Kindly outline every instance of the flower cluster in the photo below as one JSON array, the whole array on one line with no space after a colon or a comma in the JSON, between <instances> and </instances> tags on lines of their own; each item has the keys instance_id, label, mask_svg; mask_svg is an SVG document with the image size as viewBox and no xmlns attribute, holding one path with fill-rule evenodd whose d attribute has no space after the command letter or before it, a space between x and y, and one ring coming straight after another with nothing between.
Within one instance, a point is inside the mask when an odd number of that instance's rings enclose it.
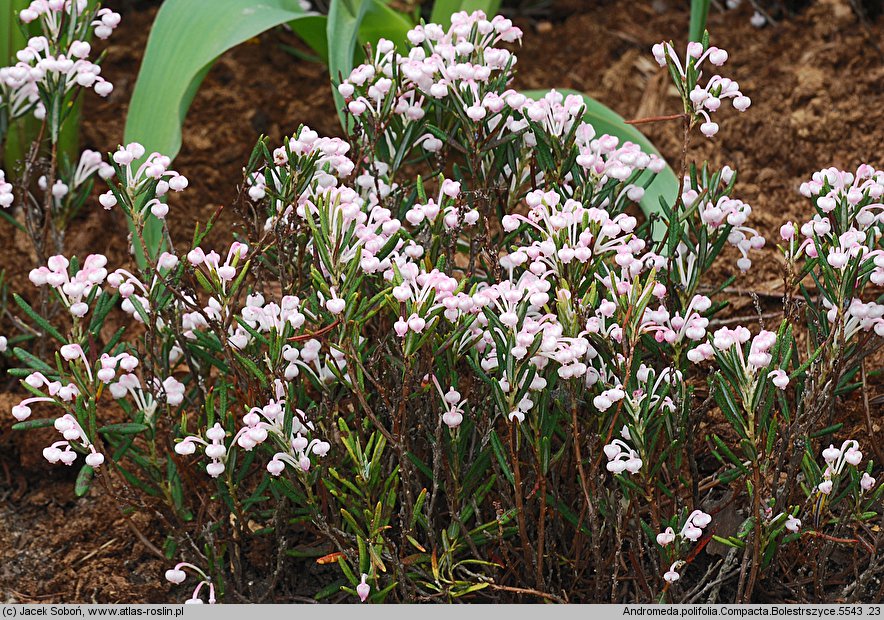
<instances>
[{"instance_id":1,"label":"flower cluster","mask_svg":"<svg viewBox=\"0 0 884 620\"><path fill-rule=\"evenodd\" d=\"M863 455L859 448L859 443L855 440L850 439L845 441L839 449L831 444L821 452L826 467L822 475L823 479L816 487L819 493L826 495L831 494L834 485L833 478L840 476L844 470L845 466L849 465L855 468L861 463ZM860 484L862 491L870 491L875 485L875 478L864 472Z\"/></svg>"},{"instance_id":2,"label":"flower cluster","mask_svg":"<svg viewBox=\"0 0 884 620\"><path fill-rule=\"evenodd\" d=\"M18 15L24 24L39 21L43 34L29 38L26 47L16 52L17 64L0 69L0 87L11 117L16 118L31 112L39 119L45 118L52 97L63 97L76 87L91 88L100 96L106 97L113 91L113 85L101 76L101 67L88 59L93 49L87 40L92 28L96 37L106 39L120 22L120 14L106 8L95 11L89 8L88 0L65 1L61 0L35 0Z\"/></svg>"},{"instance_id":3,"label":"flower cluster","mask_svg":"<svg viewBox=\"0 0 884 620\"><path fill-rule=\"evenodd\" d=\"M306 472L311 468L310 454L320 457L325 456L331 447L329 443L315 437L310 441L305 435L316 434L316 427L303 410L294 407L291 419L291 431L286 435L287 407L283 383L277 380L275 384L275 398L262 407L253 407L243 418L244 425L234 438L238 445L246 451L250 451L270 437L274 440L274 445L284 448L285 451L276 452L266 466L268 472L278 477L283 471L286 464Z\"/></svg>"},{"instance_id":4,"label":"flower cluster","mask_svg":"<svg viewBox=\"0 0 884 620\"><path fill-rule=\"evenodd\" d=\"M146 150L140 143L130 143L124 147L120 146L113 156L113 162L122 170L122 181L119 186L101 195L99 201L105 209L112 209L122 199L129 215L145 217L148 211L161 220L168 214L169 206L159 199L166 195L170 189L176 192L183 191L188 185L188 179L170 168L171 161L169 157L156 152L150 154L145 157ZM136 207L135 199L151 191L151 197ZM139 164L137 168L133 168L133 164Z\"/></svg>"},{"instance_id":5,"label":"flower cluster","mask_svg":"<svg viewBox=\"0 0 884 620\"><path fill-rule=\"evenodd\" d=\"M180 442L175 445L175 451L180 455L190 455L195 452L197 443L205 446L205 454L211 461L206 467L206 471L211 477L216 478L226 470L225 463L228 451L224 444L226 434L219 422L206 431L207 441L198 436L193 435L187 436Z\"/></svg>"},{"instance_id":6,"label":"flower cluster","mask_svg":"<svg viewBox=\"0 0 884 620\"><path fill-rule=\"evenodd\" d=\"M661 42L653 46L652 51L655 59L661 67L668 66L680 76L681 82L677 84L685 102L685 112L704 121L700 126L701 132L708 137L714 136L719 131L719 125L710 119L710 114L720 109L723 99L731 99L734 108L742 112L750 107L752 101L739 90L739 85L736 81L716 74L709 78L705 85L698 84L702 76L701 66L707 59L715 68L725 64L729 56L725 50L698 42L689 42L682 62L671 43Z\"/></svg>"},{"instance_id":7,"label":"flower cluster","mask_svg":"<svg viewBox=\"0 0 884 620\"><path fill-rule=\"evenodd\" d=\"M738 268L743 272L748 271L752 264L748 256L750 250L758 250L765 246L765 239L756 230L745 225L752 210L750 206L743 201L726 196L722 196L714 203L710 201L701 202L698 207L700 218L702 222L709 231L714 231L727 224L727 242L738 249L742 256L737 262ZM690 189L682 196L685 207L690 208L698 198L696 190ZM713 233L710 237L714 241L716 237Z\"/></svg>"},{"instance_id":8,"label":"flower cluster","mask_svg":"<svg viewBox=\"0 0 884 620\"><path fill-rule=\"evenodd\" d=\"M672 526L666 528L663 532L657 534L656 539L657 544L664 548L672 544L678 539L686 541L695 542L703 535L703 531L712 521L712 516L700 510L695 510L690 513L681 529L677 535ZM665 573L663 577L666 582L673 583L679 580L681 575L678 571L686 563L682 560L676 560Z\"/></svg>"},{"instance_id":9,"label":"flower cluster","mask_svg":"<svg viewBox=\"0 0 884 620\"><path fill-rule=\"evenodd\" d=\"M388 99L392 99L394 112L409 121L418 121L425 116L424 101L447 99L457 103L462 109L466 118L474 122L489 121L507 105L506 98L499 95L489 86L501 72L509 70L516 59L507 49L495 47L499 42L510 43L520 40L522 32L509 20L498 15L489 21L481 10L470 14L463 12L452 15L452 26L447 32L437 24L419 25L407 34L412 47L407 54L399 56L392 42L382 39L378 42L373 62L356 67L338 89L347 102L348 109L356 118L369 114L379 116ZM424 149L437 152L442 145L438 138L428 134L423 139ZM396 70L402 74L401 90L394 89L393 75Z\"/></svg>"},{"instance_id":10,"label":"flower cluster","mask_svg":"<svg viewBox=\"0 0 884 620\"><path fill-rule=\"evenodd\" d=\"M31 270L28 278L37 287L48 286L54 290L61 301L74 317L83 318L89 311L89 301L94 287L101 287L108 275L106 267L107 259L104 255L92 254L85 259L81 268L72 276L69 273L70 262L66 257L59 255L51 257L47 260L47 265Z\"/></svg>"},{"instance_id":11,"label":"flower cluster","mask_svg":"<svg viewBox=\"0 0 884 620\"><path fill-rule=\"evenodd\" d=\"M879 336L884 336L884 306L876 300L862 301L866 286L884 286L884 247L880 247L884 236L884 173L864 163L853 173L830 168L815 173L810 181L801 184L800 193L813 201L815 212L812 218L797 226L789 221L780 228L786 259L792 262L807 261L824 274L821 284L821 299L825 317L830 324L843 323L845 340L849 341L859 333L873 331Z\"/></svg>"},{"instance_id":12,"label":"flower cluster","mask_svg":"<svg viewBox=\"0 0 884 620\"><path fill-rule=\"evenodd\" d=\"M75 418L69 413L55 420L54 428L61 433L64 439L54 443L43 450L43 456L51 463L61 462L70 467L76 459L78 453L71 448L76 444L71 442L79 442L79 447L89 451L84 460L87 465L94 468L101 466L105 459L104 455L96 451L95 446L91 443Z\"/></svg>"},{"instance_id":13,"label":"flower cluster","mask_svg":"<svg viewBox=\"0 0 884 620\"><path fill-rule=\"evenodd\" d=\"M279 223L288 224L296 205L300 205L320 192L337 186L353 172L355 165L347 155L351 146L339 138L324 137L306 126L302 126L296 135L289 139L286 144L273 150L273 162L268 162L265 168L247 175L248 195L254 201L267 200L269 215L265 223L265 230L269 230ZM289 200L279 194L289 179L299 171L309 171L312 182L303 187L303 193ZM370 187L374 186L374 179L366 178L365 182Z\"/></svg>"},{"instance_id":14,"label":"flower cluster","mask_svg":"<svg viewBox=\"0 0 884 620\"><path fill-rule=\"evenodd\" d=\"M637 452L631 448L624 442L615 438L612 442L604 446L604 451L608 461L606 467L608 471L617 474L627 471L631 474L637 474L642 467L643 463Z\"/></svg>"}]
</instances>

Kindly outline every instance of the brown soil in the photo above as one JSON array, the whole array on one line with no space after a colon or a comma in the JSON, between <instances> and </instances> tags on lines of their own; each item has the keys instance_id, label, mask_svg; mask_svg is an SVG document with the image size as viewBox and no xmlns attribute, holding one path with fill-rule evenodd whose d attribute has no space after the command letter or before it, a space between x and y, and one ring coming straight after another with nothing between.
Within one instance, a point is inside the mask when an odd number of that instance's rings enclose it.
<instances>
[{"instance_id":1,"label":"brown soil","mask_svg":"<svg viewBox=\"0 0 884 620\"><path fill-rule=\"evenodd\" d=\"M747 113L719 112L721 131L713 140L694 141L694 157L739 168L738 195L754 206L752 222L772 241L784 220L805 218L809 207L796 190L800 182L825 165L852 169L864 161L881 168L884 58L873 44L884 36L884 18L865 28L856 19L847 0L819 0L797 15L761 30L751 27L749 2L742 9L710 15L709 26L715 44L730 51L727 74L737 79L754 104ZM95 491L89 499L73 498L73 471L44 464L37 456L45 438L13 436L5 421L0 427L0 598L4 602L159 602L182 596L169 590L162 579L163 565L134 537L112 498ZM325 67L298 60L281 49L280 44L298 45L292 35L278 29L237 48L219 61L199 91L184 129L183 148L174 166L191 180L191 189L172 203L171 217L186 240L195 220L202 220L232 198L257 135L266 132L275 143L303 122L323 134L339 133ZM526 34L519 58L517 86L527 88L559 87L580 89L604 102L628 119L678 111L667 77L650 58L650 46L661 39L683 40L688 18L683 2L592 2L588 0L562 0L545 17L521 20ZM155 9L125 10L123 24L111 39L104 71L116 88L107 102L87 97L82 146L108 152L121 141L125 112ZM119 212L106 212L96 206L67 236L71 249L106 252L112 262L125 260L125 225ZM7 242L3 263L13 291L25 288L32 259L26 246L6 223L0 225L0 236ZM739 289L779 293L781 263L772 242L755 260L757 268L734 284ZM676 162L680 148L677 126L663 124L643 127L668 159ZM162 529L138 514L136 526L156 545L162 545ZM861 408L849 407L847 425L861 427ZM7 412L18 396L0 391L2 410ZM733 312L753 315L752 301L748 296ZM871 380L870 397L883 392L881 375ZM765 309L776 309L778 302L761 299ZM726 265L717 276L726 277L732 268ZM14 383L2 380L9 391Z\"/></svg>"}]
</instances>

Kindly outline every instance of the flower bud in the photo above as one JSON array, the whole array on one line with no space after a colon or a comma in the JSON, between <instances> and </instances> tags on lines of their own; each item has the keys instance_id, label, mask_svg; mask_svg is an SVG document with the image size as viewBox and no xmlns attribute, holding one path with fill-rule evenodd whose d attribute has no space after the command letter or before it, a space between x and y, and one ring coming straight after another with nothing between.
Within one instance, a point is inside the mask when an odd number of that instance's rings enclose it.
<instances>
[{"instance_id":1,"label":"flower bud","mask_svg":"<svg viewBox=\"0 0 884 620\"><path fill-rule=\"evenodd\" d=\"M224 457L226 453L226 449L224 445L220 444L213 444L206 446L205 451L207 457L214 459L220 459Z\"/></svg>"},{"instance_id":2,"label":"flower bud","mask_svg":"<svg viewBox=\"0 0 884 620\"><path fill-rule=\"evenodd\" d=\"M369 595L372 588L366 582L368 576L363 573L361 577L361 581L356 588L357 594L361 602L365 602Z\"/></svg>"},{"instance_id":3,"label":"flower bud","mask_svg":"<svg viewBox=\"0 0 884 620\"><path fill-rule=\"evenodd\" d=\"M103 454L96 452L86 455L85 460L86 464L93 468L96 468L100 466L104 463L105 458Z\"/></svg>"},{"instance_id":4,"label":"flower bud","mask_svg":"<svg viewBox=\"0 0 884 620\"><path fill-rule=\"evenodd\" d=\"M15 419L19 421L23 421L29 418L31 414L31 409L26 405L20 404L12 407L12 414Z\"/></svg>"},{"instance_id":5,"label":"flower bud","mask_svg":"<svg viewBox=\"0 0 884 620\"><path fill-rule=\"evenodd\" d=\"M61 346L60 353L63 358L68 361L71 361L78 358L82 354L82 350L80 346L76 344L69 344Z\"/></svg>"},{"instance_id":6,"label":"flower bud","mask_svg":"<svg viewBox=\"0 0 884 620\"><path fill-rule=\"evenodd\" d=\"M862 460L862 452L855 448L851 447L844 454L844 460L851 465L858 466Z\"/></svg>"},{"instance_id":7,"label":"flower bud","mask_svg":"<svg viewBox=\"0 0 884 620\"><path fill-rule=\"evenodd\" d=\"M674 531L671 527L667 527L665 531L657 534L656 539L657 543L661 545L661 546L665 546L671 543L675 540L675 535Z\"/></svg>"},{"instance_id":8,"label":"flower bud","mask_svg":"<svg viewBox=\"0 0 884 620\"><path fill-rule=\"evenodd\" d=\"M215 441L222 441L225 437L226 433L219 423L216 423L214 426L206 431L206 435L210 440Z\"/></svg>"},{"instance_id":9,"label":"flower bud","mask_svg":"<svg viewBox=\"0 0 884 620\"><path fill-rule=\"evenodd\" d=\"M452 409L443 414L442 419L445 424L452 429L457 428L461 424L463 419L463 415L459 411Z\"/></svg>"},{"instance_id":10,"label":"flower bud","mask_svg":"<svg viewBox=\"0 0 884 620\"><path fill-rule=\"evenodd\" d=\"M208 464L206 468L207 473L212 477L216 478L222 474L225 469L225 465L217 460L213 462Z\"/></svg>"},{"instance_id":11,"label":"flower bud","mask_svg":"<svg viewBox=\"0 0 884 620\"><path fill-rule=\"evenodd\" d=\"M837 448L836 449L831 443L830 446L822 451L822 455L824 460L828 463L834 463L841 455L841 450Z\"/></svg>"},{"instance_id":12,"label":"flower bud","mask_svg":"<svg viewBox=\"0 0 884 620\"><path fill-rule=\"evenodd\" d=\"M182 570L178 569L170 569L165 572L165 576L166 580L176 585L181 583L185 581L186 577L186 573Z\"/></svg>"},{"instance_id":13,"label":"flower bud","mask_svg":"<svg viewBox=\"0 0 884 620\"><path fill-rule=\"evenodd\" d=\"M782 239L786 241L790 241L794 236L796 231L793 222L788 222L780 227L780 234Z\"/></svg>"},{"instance_id":14,"label":"flower bud","mask_svg":"<svg viewBox=\"0 0 884 620\"><path fill-rule=\"evenodd\" d=\"M194 453L196 449L195 444L191 441L185 440L176 444L174 447L175 452L180 455L190 455Z\"/></svg>"},{"instance_id":15,"label":"flower bud","mask_svg":"<svg viewBox=\"0 0 884 620\"><path fill-rule=\"evenodd\" d=\"M326 307L332 314L336 315L341 313L345 309L346 303L344 299L338 298L333 298L326 301Z\"/></svg>"},{"instance_id":16,"label":"flower bud","mask_svg":"<svg viewBox=\"0 0 884 620\"><path fill-rule=\"evenodd\" d=\"M668 583L673 583L679 579L680 577L679 573L671 569L664 574L664 578Z\"/></svg>"},{"instance_id":17,"label":"flower bud","mask_svg":"<svg viewBox=\"0 0 884 620\"><path fill-rule=\"evenodd\" d=\"M304 453L299 460L299 465L304 472L309 471L311 464L309 457Z\"/></svg>"},{"instance_id":18,"label":"flower bud","mask_svg":"<svg viewBox=\"0 0 884 620\"><path fill-rule=\"evenodd\" d=\"M169 179L168 182L169 188L177 192L183 191L188 185L188 179L182 175L177 175Z\"/></svg>"}]
</instances>

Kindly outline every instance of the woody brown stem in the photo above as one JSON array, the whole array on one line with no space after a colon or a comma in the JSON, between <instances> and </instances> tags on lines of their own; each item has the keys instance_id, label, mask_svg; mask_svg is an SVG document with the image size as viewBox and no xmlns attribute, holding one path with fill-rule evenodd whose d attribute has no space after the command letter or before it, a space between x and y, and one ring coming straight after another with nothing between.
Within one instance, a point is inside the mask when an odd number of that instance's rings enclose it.
<instances>
[{"instance_id":1,"label":"woody brown stem","mask_svg":"<svg viewBox=\"0 0 884 620\"><path fill-rule=\"evenodd\" d=\"M687 117L684 113L677 114L649 117L638 119L628 120L624 123L631 125L639 125L683 119Z\"/></svg>"}]
</instances>

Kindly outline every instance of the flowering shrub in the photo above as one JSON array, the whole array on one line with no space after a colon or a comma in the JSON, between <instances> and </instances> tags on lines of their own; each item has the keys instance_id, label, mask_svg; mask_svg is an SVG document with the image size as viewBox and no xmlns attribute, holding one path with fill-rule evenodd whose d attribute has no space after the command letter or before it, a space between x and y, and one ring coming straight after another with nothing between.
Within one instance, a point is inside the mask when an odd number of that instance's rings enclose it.
<instances>
[{"instance_id":1,"label":"flowering shrub","mask_svg":"<svg viewBox=\"0 0 884 620\"><path fill-rule=\"evenodd\" d=\"M152 252L142 233L151 217L163 220L188 183L164 156L132 143L112 154L103 208L123 210L134 222L133 251L147 257L144 266L110 265L104 256L50 256L30 274L70 315L52 320L27 306L29 317L55 345L43 356L15 348L27 397L11 411L20 428L52 426L64 437L43 450L48 461L81 468L76 490L85 495L93 478L127 486L148 498L169 522L167 581L182 584L191 570L199 580L190 602L230 595L263 601L278 583L293 536L311 536L340 571L316 597L344 592L363 601L445 601L513 593L556 601L716 601L726 583L731 600L752 601L762 584L803 563L826 587L794 596L864 596L870 578L837 593L816 558L838 546L869 547L881 493L855 439L834 448L839 428L826 427L828 416L884 333L884 309L875 292L884 279L884 173L862 164L854 174L824 169L800 189L809 201L807 223L782 228L785 288L783 320L768 330L721 320L728 282L708 281L729 244L742 272L765 241L750 225L751 207L737 198L737 172L683 161L680 192L644 221L632 213L664 161L583 122L583 100L553 92L534 102L511 88L517 58L506 46L522 36L508 19L476 13L454 15L450 29L428 23L410 31L405 51L383 39L338 87L353 126L350 139L326 138L304 126L277 148L260 139L247 163L238 204L243 233L215 250L204 243L215 221L197 224L190 247L174 248L166 228L167 251ZM652 52L671 71L682 100L686 151L693 130L712 137L722 98L744 111L750 103L731 79L702 77L701 64L724 65L727 53L708 45L708 36L680 58L667 42ZM258 559L244 550L259 538L270 539L277 551ZM719 563L700 553L713 538L727 551ZM718 526L718 514L734 505L739 527ZM264 572L267 591L253 589L255 572ZM124 328L106 330L113 312Z\"/></svg>"}]
</instances>

